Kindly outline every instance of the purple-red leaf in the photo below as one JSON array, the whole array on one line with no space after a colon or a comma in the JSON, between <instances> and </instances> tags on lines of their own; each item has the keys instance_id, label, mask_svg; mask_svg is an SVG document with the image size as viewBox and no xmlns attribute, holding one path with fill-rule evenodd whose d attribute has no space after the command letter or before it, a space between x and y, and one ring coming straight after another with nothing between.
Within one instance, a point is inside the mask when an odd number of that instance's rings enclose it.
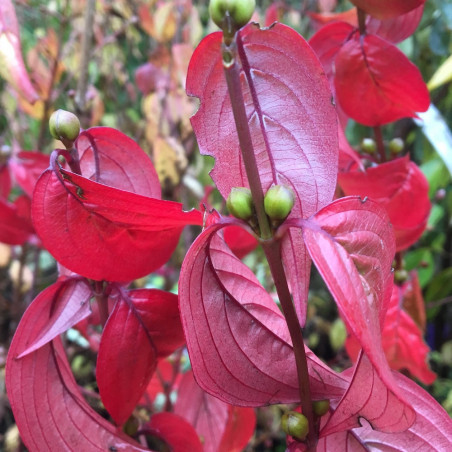
<instances>
[{"instance_id":1,"label":"purple-red leaf","mask_svg":"<svg viewBox=\"0 0 452 452\"><path fill-rule=\"evenodd\" d=\"M281 402L286 403L299 401L297 374L293 352L285 319L270 296L259 283L254 274L235 257L216 232L229 221L223 218L223 224L218 223L205 230L194 243L188 252L181 271L179 303L184 331L196 381L204 390L228 403L244 406L258 406ZM323 364L307 349L308 362L311 378L311 390L314 398L331 398L341 396L347 382Z\"/></svg>"},{"instance_id":2,"label":"purple-red leaf","mask_svg":"<svg viewBox=\"0 0 452 452\"><path fill-rule=\"evenodd\" d=\"M148 423L144 425L144 430L162 440L168 445L171 452L203 452L203 446L194 428L183 418L175 414L167 412L162 412L153 415Z\"/></svg>"},{"instance_id":3,"label":"purple-red leaf","mask_svg":"<svg viewBox=\"0 0 452 452\"><path fill-rule=\"evenodd\" d=\"M27 241L34 232L34 231L30 218L30 201L24 194L16 199L14 203L10 203L3 199L0 199L0 216L1 220L0 227L0 242L12 245L21 245Z\"/></svg>"},{"instance_id":4,"label":"purple-red leaf","mask_svg":"<svg viewBox=\"0 0 452 452\"><path fill-rule=\"evenodd\" d=\"M0 3L0 73L18 92L23 97L32 104L40 98L32 85L25 67L20 46L19 27L13 4L11 0L2 0Z\"/></svg>"},{"instance_id":5,"label":"purple-red leaf","mask_svg":"<svg viewBox=\"0 0 452 452\"><path fill-rule=\"evenodd\" d=\"M191 371L185 374L179 388L177 401L175 407L175 413L183 417L194 427L198 434L204 441L204 452L227 452L242 451L253 434L256 421L254 410L250 408L232 406L210 395L200 388L195 381Z\"/></svg>"},{"instance_id":6,"label":"purple-red leaf","mask_svg":"<svg viewBox=\"0 0 452 452\"><path fill-rule=\"evenodd\" d=\"M14 336L8 355L6 367L6 384L8 396L21 437L29 450L45 450L51 452L71 451L76 452L83 451L104 452L109 450L146 451L128 438L90 408L82 396L72 374L61 340L57 338L22 358L18 358L49 324L55 304L40 297L38 313L36 300L25 313ZM54 291L60 283L46 290Z\"/></svg>"},{"instance_id":7,"label":"purple-red leaf","mask_svg":"<svg viewBox=\"0 0 452 452\"><path fill-rule=\"evenodd\" d=\"M381 343L381 329L392 291L392 262L395 250L393 231L384 209L375 202L354 197L340 199L332 203L307 220L293 220L296 225L303 227L303 237L311 257L336 301L342 316L348 328L354 333L378 374L388 389L398 395L397 388L385 357Z\"/></svg>"},{"instance_id":8,"label":"purple-red leaf","mask_svg":"<svg viewBox=\"0 0 452 452\"><path fill-rule=\"evenodd\" d=\"M134 140L116 129L105 127L94 127L82 132L75 143L80 159L81 172L84 177L108 186L123 190L158 199L161 199L161 190L158 176L150 159Z\"/></svg>"},{"instance_id":9,"label":"purple-red leaf","mask_svg":"<svg viewBox=\"0 0 452 452\"><path fill-rule=\"evenodd\" d=\"M362 197L368 196L377 201L385 208L393 225L396 238L396 249L399 251L407 248L417 241L425 229L430 211L431 206L428 194L429 189L427 179L415 163L410 161L409 156L400 158L369 168L365 171L357 170L339 174L339 184L346 195L358 195Z\"/></svg>"},{"instance_id":10,"label":"purple-red leaf","mask_svg":"<svg viewBox=\"0 0 452 452\"><path fill-rule=\"evenodd\" d=\"M377 126L391 122L404 117L415 117L417 112L422 112L427 110L430 103L429 94L418 68L399 50L394 45L375 35L368 35L362 36L356 35L342 46L335 59L335 89L338 102L346 114L358 122L368 126Z\"/></svg>"},{"instance_id":11,"label":"purple-red leaf","mask_svg":"<svg viewBox=\"0 0 452 452\"><path fill-rule=\"evenodd\" d=\"M331 200L334 194L338 151L337 124L335 111L331 101L331 93L319 61L305 40L293 30L281 24L277 24L269 29L261 29L251 24L241 30L238 39L238 50L242 84L255 153L264 191L274 184L287 184L296 192L298 207L303 217L308 217ZM202 153L215 157L215 166L211 175L225 200L233 187L249 186L242 161L222 64L221 33L213 33L205 38L195 51L190 63L187 80L187 94L200 98L201 106L191 121Z\"/></svg>"},{"instance_id":12,"label":"purple-red leaf","mask_svg":"<svg viewBox=\"0 0 452 452\"><path fill-rule=\"evenodd\" d=\"M39 179L35 188L32 209L33 222L44 246L64 267L93 280L126 281L144 276L158 268L168 260L176 246L183 227L188 224L202 224L202 214L198 211L184 212L180 203L154 199L100 184L68 171L59 169L65 180L61 181L54 171L48 169Z\"/></svg>"},{"instance_id":13,"label":"purple-red leaf","mask_svg":"<svg viewBox=\"0 0 452 452\"><path fill-rule=\"evenodd\" d=\"M100 394L104 405L118 425L123 424L128 418L143 394L157 365L157 358L167 356L184 343L184 339L178 311L177 295L158 290L142 289L128 292L124 291L118 292L119 298L104 328L98 356L96 374Z\"/></svg>"},{"instance_id":14,"label":"purple-red leaf","mask_svg":"<svg viewBox=\"0 0 452 452\"><path fill-rule=\"evenodd\" d=\"M29 308L28 316L40 316L43 309L45 309L50 304L51 308L48 321L42 330L33 329L34 336L30 335L27 347L19 356L19 358L25 356L41 347L69 329L92 313L91 312L89 302L92 295L92 291L86 280L78 278L71 278L61 280L50 286L38 295Z\"/></svg>"},{"instance_id":15,"label":"purple-red leaf","mask_svg":"<svg viewBox=\"0 0 452 452\"><path fill-rule=\"evenodd\" d=\"M404 14L424 4L426 0L350 0L356 6L372 16L381 19L385 19L390 18Z\"/></svg>"},{"instance_id":16,"label":"purple-red leaf","mask_svg":"<svg viewBox=\"0 0 452 452\"><path fill-rule=\"evenodd\" d=\"M360 418L365 418L371 425L373 429L390 433L402 432L408 429L414 422L416 415L413 409L390 392L380 378L365 354L361 352L349 387L328 421L321 431L320 437L361 426Z\"/></svg>"}]
</instances>

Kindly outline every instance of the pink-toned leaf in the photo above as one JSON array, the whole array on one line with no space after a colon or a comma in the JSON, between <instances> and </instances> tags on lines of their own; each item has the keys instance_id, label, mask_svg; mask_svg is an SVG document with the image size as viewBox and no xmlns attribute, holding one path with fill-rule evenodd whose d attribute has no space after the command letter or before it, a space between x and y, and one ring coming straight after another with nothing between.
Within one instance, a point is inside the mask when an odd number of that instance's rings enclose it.
<instances>
[{"instance_id":1,"label":"pink-toned leaf","mask_svg":"<svg viewBox=\"0 0 452 452\"><path fill-rule=\"evenodd\" d=\"M142 289L129 292L123 291L118 292L119 298L104 328L97 361L96 376L102 401L117 424L121 425L128 419L145 390L157 365L157 357L162 357L168 355L183 344L184 340L177 307L177 295L157 290Z\"/></svg>"},{"instance_id":2,"label":"pink-toned leaf","mask_svg":"<svg viewBox=\"0 0 452 452\"><path fill-rule=\"evenodd\" d=\"M375 35L366 35L361 37L357 35L342 46L335 59L335 89L338 102L346 114L358 122L368 126L376 126L388 123L404 117L415 117L417 112L426 111L430 103L429 94L418 68L399 50L394 45Z\"/></svg>"},{"instance_id":3,"label":"pink-toned leaf","mask_svg":"<svg viewBox=\"0 0 452 452\"><path fill-rule=\"evenodd\" d=\"M424 341L422 332L411 317L402 309L403 297L402 289L394 285L393 291L389 308L386 315L382 336L383 346L388 361L391 368L397 370L407 370L415 377L424 384L429 385L435 381L437 375L429 368L427 360L429 351L429 348Z\"/></svg>"},{"instance_id":4,"label":"pink-toned leaf","mask_svg":"<svg viewBox=\"0 0 452 452\"><path fill-rule=\"evenodd\" d=\"M385 385L366 356L361 352L356 365L350 385L346 392L320 433L321 437L361 426L361 418L365 418L371 425L373 429L390 433L402 432L408 429L415 420L416 414L407 402L401 400L392 393Z\"/></svg>"},{"instance_id":5,"label":"pink-toned leaf","mask_svg":"<svg viewBox=\"0 0 452 452\"><path fill-rule=\"evenodd\" d=\"M92 291L87 281L80 278L72 278L68 279L63 279L50 286L38 295L28 309L28 316L40 316L42 311L48 305L52 306L48 321L45 326L41 331L34 329L35 336L30 336L26 348L17 358L21 358L35 351L90 315L91 311L89 302L92 295Z\"/></svg>"},{"instance_id":6,"label":"pink-toned leaf","mask_svg":"<svg viewBox=\"0 0 452 452\"><path fill-rule=\"evenodd\" d=\"M372 16L381 19L385 19L390 18L404 14L424 4L426 0L350 0L356 6Z\"/></svg>"},{"instance_id":7,"label":"pink-toned leaf","mask_svg":"<svg viewBox=\"0 0 452 452\"><path fill-rule=\"evenodd\" d=\"M194 428L183 418L175 414L167 412L162 412L153 415L148 423L144 427L145 430L152 435L166 442L172 452L203 452L203 446Z\"/></svg>"},{"instance_id":8,"label":"pink-toned leaf","mask_svg":"<svg viewBox=\"0 0 452 452\"><path fill-rule=\"evenodd\" d=\"M39 177L49 166L49 156L38 152L22 151L13 156L9 161L9 166L16 182L29 197L32 198L34 187Z\"/></svg>"},{"instance_id":9,"label":"pink-toned leaf","mask_svg":"<svg viewBox=\"0 0 452 452\"><path fill-rule=\"evenodd\" d=\"M386 387L399 396L397 388L385 357L381 343L381 329L392 291L392 262L395 250L393 231L384 209L375 202L355 197L347 197L335 201L307 220L295 220L287 226L294 224L303 228L303 236L309 253L335 300L348 329L355 335Z\"/></svg>"},{"instance_id":10,"label":"pink-toned leaf","mask_svg":"<svg viewBox=\"0 0 452 452\"><path fill-rule=\"evenodd\" d=\"M29 213L30 207L30 200L23 196L21 196L16 199L14 203L10 203L3 199L0 199L0 217L2 220L0 223L0 242L12 245L21 245L27 241L34 232L31 222Z\"/></svg>"},{"instance_id":11,"label":"pink-toned leaf","mask_svg":"<svg viewBox=\"0 0 452 452\"><path fill-rule=\"evenodd\" d=\"M307 12L312 21L315 30L319 29L323 26L329 23L334 22L344 22L356 27L358 26L358 20L356 7L351 9L341 12L336 13L334 12L317 13L311 12Z\"/></svg>"},{"instance_id":12,"label":"pink-toned leaf","mask_svg":"<svg viewBox=\"0 0 452 452\"><path fill-rule=\"evenodd\" d=\"M159 179L150 158L138 145L135 141L116 129L105 127L94 127L82 132L75 143L79 155L81 171L83 176L96 182L123 190L158 199L162 198Z\"/></svg>"},{"instance_id":13,"label":"pink-toned leaf","mask_svg":"<svg viewBox=\"0 0 452 452\"><path fill-rule=\"evenodd\" d=\"M265 192L273 183L290 185L297 197L297 205L303 217L308 217L331 200L334 194L337 162L338 143L336 114L331 101L331 92L318 60L309 46L298 33L286 26L277 24L269 29L259 29L256 25L250 24L241 30L237 41L243 91L255 153L263 187ZM215 157L215 166L211 175L225 200L233 187L249 186L240 153L238 139L222 65L221 33L213 33L205 38L195 51L190 63L187 79L187 94L201 98L200 108L191 121L202 153Z\"/></svg>"},{"instance_id":14,"label":"pink-toned leaf","mask_svg":"<svg viewBox=\"0 0 452 452\"><path fill-rule=\"evenodd\" d=\"M25 67L20 46L19 27L13 4L11 0L2 0L0 3L0 73L14 88L22 96L29 102L33 103L39 99L37 92L31 83Z\"/></svg>"},{"instance_id":15,"label":"pink-toned leaf","mask_svg":"<svg viewBox=\"0 0 452 452\"><path fill-rule=\"evenodd\" d=\"M225 241L229 247L239 259L241 259L256 248L258 244L257 239L243 228L239 226L231 226L224 229L224 237Z\"/></svg>"},{"instance_id":16,"label":"pink-toned leaf","mask_svg":"<svg viewBox=\"0 0 452 452\"><path fill-rule=\"evenodd\" d=\"M270 296L259 283L254 274L235 257L216 232L232 221L223 218L222 223L213 224L200 235L189 250L181 270L179 303L186 340L196 381L204 390L228 403L244 406L258 406L281 402L285 403L299 401L298 384L293 352L285 319ZM311 390L314 398L337 397L341 395L347 382L319 361L311 351L307 349L308 362L311 378Z\"/></svg>"},{"instance_id":17,"label":"pink-toned leaf","mask_svg":"<svg viewBox=\"0 0 452 452\"><path fill-rule=\"evenodd\" d=\"M407 248L418 240L426 226L431 206L428 195L428 181L415 163L410 161L409 155L377 166L369 168L364 172L357 170L339 174L339 184L346 195L358 195L362 197L367 196L379 202L386 210L393 225L396 238L396 245L397 251Z\"/></svg>"},{"instance_id":18,"label":"pink-toned leaf","mask_svg":"<svg viewBox=\"0 0 452 452\"><path fill-rule=\"evenodd\" d=\"M283 1L275 1L270 4L265 13L265 20L264 22L267 27L271 26L274 22L282 22L283 15L287 7Z\"/></svg>"},{"instance_id":19,"label":"pink-toned leaf","mask_svg":"<svg viewBox=\"0 0 452 452\"><path fill-rule=\"evenodd\" d=\"M366 22L366 33L375 34L388 41L396 44L404 40L413 34L419 24L423 14L424 5L422 3L420 6L404 14L392 18L381 20L369 16Z\"/></svg>"},{"instance_id":20,"label":"pink-toned leaf","mask_svg":"<svg viewBox=\"0 0 452 452\"><path fill-rule=\"evenodd\" d=\"M183 227L188 224L202 224L202 216L199 211L183 212L182 204L150 198L97 183L74 173L59 169L64 178L63 182L53 170L47 170L39 179L35 188L32 209L33 222L45 248L64 266L77 273L94 280L127 281L142 277L155 270L167 261L175 248Z\"/></svg>"},{"instance_id":21,"label":"pink-toned leaf","mask_svg":"<svg viewBox=\"0 0 452 452\"><path fill-rule=\"evenodd\" d=\"M35 339L47 326L51 318L55 303L44 303L41 297L39 303L41 307L38 314L32 303L25 313L14 336L8 355L6 367L6 384L8 396L21 437L29 450L56 452L66 451L75 452L83 451L104 452L110 450L145 451L142 447L125 437L122 433L91 409L82 396L72 374L61 340L57 338L24 357L18 358Z\"/></svg>"},{"instance_id":22,"label":"pink-toned leaf","mask_svg":"<svg viewBox=\"0 0 452 452\"><path fill-rule=\"evenodd\" d=\"M165 359L158 360L157 368L150 381L140 402L143 405L148 405L153 402L156 397L159 393L165 393L165 386L169 387L170 386L172 390L177 390L179 386L182 376L171 362Z\"/></svg>"},{"instance_id":23,"label":"pink-toned leaf","mask_svg":"<svg viewBox=\"0 0 452 452\"><path fill-rule=\"evenodd\" d=\"M168 76L164 74L162 70L157 66L149 62L138 67L135 73L135 82L138 88L143 95L147 95L157 90L157 88L163 84L168 85Z\"/></svg>"},{"instance_id":24,"label":"pink-toned leaf","mask_svg":"<svg viewBox=\"0 0 452 452\"><path fill-rule=\"evenodd\" d=\"M411 380L398 373L394 373L398 385L403 391L403 395L411 404L416 413L416 419L413 425L405 432L396 434L385 433L374 430L368 425L360 429L353 430L360 442L368 448L372 448L378 450L408 452L416 451L429 452L448 452L452 443L452 420L448 414L437 401L432 398L427 392Z\"/></svg>"},{"instance_id":25,"label":"pink-toned leaf","mask_svg":"<svg viewBox=\"0 0 452 452\"><path fill-rule=\"evenodd\" d=\"M184 374L178 393L178 398L175 407L175 413L186 419L192 425L203 440L204 446L204 452L228 452L241 451L247 444L254 431L255 423L255 414L251 408L237 407L232 406L212 396L201 389L195 381L191 371Z\"/></svg>"}]
</instances>

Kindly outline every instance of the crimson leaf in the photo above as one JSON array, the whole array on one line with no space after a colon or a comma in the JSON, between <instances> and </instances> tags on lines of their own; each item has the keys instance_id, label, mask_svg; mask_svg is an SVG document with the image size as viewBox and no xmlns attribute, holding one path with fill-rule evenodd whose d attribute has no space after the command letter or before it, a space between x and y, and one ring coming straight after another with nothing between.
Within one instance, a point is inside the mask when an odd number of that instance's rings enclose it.
<instances>
[{"instance_id":1,"label":"crimson leaf","mask_svg":"<svg viewBox=\"0 0 452 452\"><path fill-rule=\"evenodd\" d=\"M121 425L128 419L144 392L157 365L157 357L162 357L170 354L184 343L184 339L178 313L176 295L158 290L142 289L128 292L120 290L118 300L106 324L103 332L97 361L96 376L102 401L117 424Z\"/></svg>"},{"instance_id":2,"label":"crimson leaf","mask_svg":"<svg viewBox=\"0 0 452 452\"><path fill-rule=\"evenodd\" d=\"M221 223L214 224L203 232L192 245L184 261L181 272L179 302L183 327L196 381L204 390L228 403L245 406L258 406L281 402L286 403L299 401L297 374L293 352L286 323L284 318L272 299L260 284L252 272L235 257L216 232L230 222L224 218ZM311 377L311 390L314 398L329 398L341 396L347 382L323 364L307 348L308 366Z\"/></svg>"},{"instance_id":3,"label":"crimson leaf","mask_svg":"<svg viewBox=\"0 0 452 452\"><path fill-rule=\"evenodd\" d=\"M404 14L424 4L426 0L351 0L352 3L370 15L379 19L386 19Z\"/></svg>"},{"instance_id":4,"label":"crimson leaf","mask_svg":"<svg viewBox=\"0 0 452 452\"><path fill-rule=\"evenodd\" d=\"M60 175L49 169L41 176L36 185L32 207L33 222L45 248L64 266L77 273L94 280L122 281L132 280L146 275L159 267L168 260L177 244L181 230L187 224L202 224L202 217L199 211L184 212L180 203L154 199L100 184L68 171L60 169Z\"/></svg>"}]
</instances>

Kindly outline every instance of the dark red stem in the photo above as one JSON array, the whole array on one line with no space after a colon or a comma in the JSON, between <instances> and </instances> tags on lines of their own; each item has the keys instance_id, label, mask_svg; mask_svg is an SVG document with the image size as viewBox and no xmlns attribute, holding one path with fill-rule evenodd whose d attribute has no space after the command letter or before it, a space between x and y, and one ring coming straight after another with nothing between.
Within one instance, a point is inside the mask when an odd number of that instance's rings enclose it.
<instances>
[{"instance_id":1,"label":"dark red stem","mask_svg":"<svg viewBox=\"0 0 452 452\"><path fill-rule=\"evenodd\" d=\"M380 162L382 163L386 162L386 156L383 138L381 126L375 126L373 129L378 152L380 158Z\"/></svg>"}]
</instances>

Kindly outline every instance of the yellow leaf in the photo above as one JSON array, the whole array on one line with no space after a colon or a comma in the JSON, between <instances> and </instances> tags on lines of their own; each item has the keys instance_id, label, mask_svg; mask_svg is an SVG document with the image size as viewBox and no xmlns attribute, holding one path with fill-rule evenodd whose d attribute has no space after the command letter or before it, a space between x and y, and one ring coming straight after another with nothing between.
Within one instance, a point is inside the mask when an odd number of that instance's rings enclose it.
<instances>
[{"instance_id":1,"label":"yellow leaf","mask_svg":"<svg viewBox=\"0 0 452 452\"><path fill-rule=\"evenodd\" d=\"M430 80L427 85L428 89L431 91L435 89L452 80L452 54L444 62L436 71Z\"/></svg>"}]
</instances>

